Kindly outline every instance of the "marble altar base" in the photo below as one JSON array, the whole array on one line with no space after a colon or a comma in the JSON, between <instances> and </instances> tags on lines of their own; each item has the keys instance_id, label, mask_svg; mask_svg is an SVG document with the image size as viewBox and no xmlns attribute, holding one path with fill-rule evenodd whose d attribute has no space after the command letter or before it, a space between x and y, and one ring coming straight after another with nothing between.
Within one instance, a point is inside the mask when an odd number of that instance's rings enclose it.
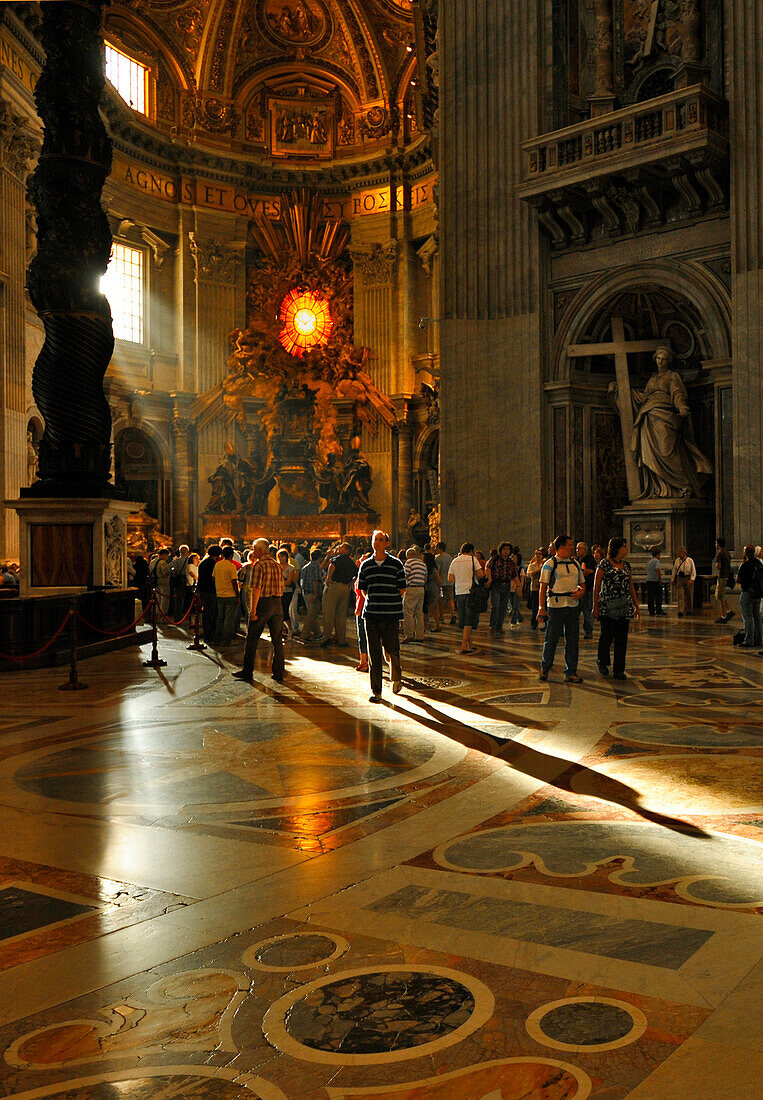
<instances>
[{"instance_id":1,"label":"marble altar base","mask_svg":"<svg viewBox=\"0 0 763 1100\"><path fill-rule=\"evenodd\" d=\"M129 514L141 508L141 503L106 498L73 499L23 497L5 501L6 506L18 512L20 527L20 597L75 595L91 589L107 586L121 589L126 587L126 522Z\"/></svg>"},{"instance_id":2,"label":"marble altar base","mask_svg":"<svg viewBox=\"0 0 763 1100\"><path fill-rule=\"evenodd\" d=\"M274 541L305 541L313 539L334 539L348 537L356 539L369 538L379 521L378 514L324 514L317 515L287 516L253 515L247 516L238 514L224 515L205 514L201 518L202 537L206 544L213 539L228 537L237 542L250 542L259 537L266 537Z\"/></svg>"}]
</instances>

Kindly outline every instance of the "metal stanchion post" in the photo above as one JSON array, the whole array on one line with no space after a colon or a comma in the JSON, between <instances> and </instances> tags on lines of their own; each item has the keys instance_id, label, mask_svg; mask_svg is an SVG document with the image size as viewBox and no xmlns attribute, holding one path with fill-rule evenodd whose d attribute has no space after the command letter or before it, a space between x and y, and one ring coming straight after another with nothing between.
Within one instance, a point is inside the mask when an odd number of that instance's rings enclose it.
<instances>
[{"instance_id":1,"label":"metal stanchion post","mask_svg":"<svg viewBox=\"0 0 763 1100\"><path fill-rule=\"evenodd\" d=\"M206 650L207 646L200 640L201 620L201 601L197 593L194 593L194 639L192 644L187 646L187 650L200 651Z\"/></svg>"},{"instance_id":2,"label":"metal stanchion post","mask_svg":"<svg viewBox=\"0 0 763 1100\"><path fill-rule=\"evenodd\" d=\"M157 644L157 618L158 600L155 588L152 593L152 614L151 618L152 636L152 650L150 659L143 662L144 667L157 668L166 666L167 662L159 658Z\"/></svg>"},{"instance_id":3,"label":"metal stanchion post","mask_svg":"<svg viewBox=\"0 0 763 1100\"><path fill-rule=\"evenodd\" d=\"M80 682L78 677L77 662L77 600L73 598L70 604L70 665L69 680L65 683L59 686L59 690L66 691L74 691L87 689L88 685Z\"/></svg>"}]
</instances>

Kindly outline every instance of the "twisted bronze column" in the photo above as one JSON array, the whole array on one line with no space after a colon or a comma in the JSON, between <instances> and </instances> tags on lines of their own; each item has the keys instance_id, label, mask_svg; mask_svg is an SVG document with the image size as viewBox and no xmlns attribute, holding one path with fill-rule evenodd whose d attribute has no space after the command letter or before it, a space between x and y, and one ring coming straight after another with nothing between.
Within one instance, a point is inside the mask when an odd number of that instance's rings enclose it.
<instances>
[{"instance_id":1,"label":"twisted bronze column","mask_svg":"<svg viewBox=\"0 0 763 1100\"><path fill-rule=\"evenodd\" d=\"M108 265L112 239L108 221L101 204L101 192L111 166L112 144L98 110L105 80L101 16L108 0L42 3L42 21L39 36L47 57L34 94L43 128L43 143L38 165L29 183L29 194L37 214L37 251L28 268L27 284L32 303L43 321L46 337L33 371L32 392L46 424L39 451L38 478L26 496L118 496L110 482L111 416L102 383L114 346L110 306L97 286Z\"/></svg>"}]
</instances>

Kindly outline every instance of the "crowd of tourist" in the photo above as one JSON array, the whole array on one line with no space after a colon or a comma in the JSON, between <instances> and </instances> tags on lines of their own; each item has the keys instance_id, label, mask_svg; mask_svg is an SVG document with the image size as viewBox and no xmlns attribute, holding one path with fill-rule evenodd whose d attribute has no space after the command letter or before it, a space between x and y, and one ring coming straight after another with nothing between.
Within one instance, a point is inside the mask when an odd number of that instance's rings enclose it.
<instances>
[{"instance_id":1,"label":"crowd of tourist","mask_svg":"<svg viewBox=\"0 0 763 1100\"><path fill-rule=\"evenodd\" d=\"M539 679L547 682L554 665L557 648L563 642L565 683L582 683L578 670L581 624L584 641L593 639L598 622L597 663L599 675L624 681L630 624L641 618L641 600L628 559L628 545L623 538L612 538L605 548L560 535L547 547L538 547L526 562L519 547L504 540L486 556L468 540L452 556L443 542L391 552L387 535L377 530L370 541L274 545L262 537L242 557L229 538L210 545L202 559L187 546L134 559L132 580L145 604L155 589L162 612L175 622L183 618L197 592L202 609L204 639L222 650L234 644L243 623L247 625L243 666L236 678L251 682L259 639L267 626L273 646L273 678L280 683L284 676L283 640L290 637L304 645L345 648L357 644L357 670L370 673L372 702L381 699L384 654L389 662L392 692L401 690L400 645L418 645L447 626L457 626L460 654L475 654L475 633L483 622L492 637L526 627L543 633ZM743 624L733 642L749 648L762 647L760 606L763 589L763 550L749 544L735 579L723 537L716 544L714 597L718 624L728 623L735 613L728 607L727 591L738 583ZM659 549L651 551L644 588L649 616L664 616L663 598L666 584L671 583L680 619L693 613L696 565L683 546L671 566L664 569ZM354 618L356 643L348 642L347 623Z\"/></svg>"}]
</instances>

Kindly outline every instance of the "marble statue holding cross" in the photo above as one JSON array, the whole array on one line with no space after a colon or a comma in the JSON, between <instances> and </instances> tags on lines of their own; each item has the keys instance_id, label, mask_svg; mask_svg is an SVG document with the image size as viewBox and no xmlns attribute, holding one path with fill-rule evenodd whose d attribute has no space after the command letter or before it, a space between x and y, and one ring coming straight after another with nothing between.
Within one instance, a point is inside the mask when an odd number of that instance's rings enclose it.
<instances>
[{"instance_id":1,"label":"marble statue holding cross","mask_svg":"<svg viewBox=\"0 0 763 1100\"><path fill-rule=\"evenodd\" d=\"M713 466L695 444L686 387L679 372L672 368L674 356L670 347L660 345L653 354L657 369L649 379L643 391L631 390L629 394L618 395L618 404L630 401L635 412L631 448L639 468L642 488L640 498L702 498L704 482L713 474Z\"/></svg>"},{"instance_id":2,"label":"marble statue holding cross","mask_svg":"<svg viewBox=\"0 0 763 1100\"><path fill-rule=\"evenodd\" d=\"M615 396L621 421L628 492L631 503L651 498L673 499L702 498L704 483L713 472L713 467L695 444L686 388L680 373L672 368L674 358L672 349L657 340L626 341L622 317L614 317L611 322L612 343L571 345L566 349L569 358L607 354L614 356L617 381L611 388ZM657 369L640 392L631 388L628 366L628 353L652 351Z\"/></svg>"}]
</instances>

